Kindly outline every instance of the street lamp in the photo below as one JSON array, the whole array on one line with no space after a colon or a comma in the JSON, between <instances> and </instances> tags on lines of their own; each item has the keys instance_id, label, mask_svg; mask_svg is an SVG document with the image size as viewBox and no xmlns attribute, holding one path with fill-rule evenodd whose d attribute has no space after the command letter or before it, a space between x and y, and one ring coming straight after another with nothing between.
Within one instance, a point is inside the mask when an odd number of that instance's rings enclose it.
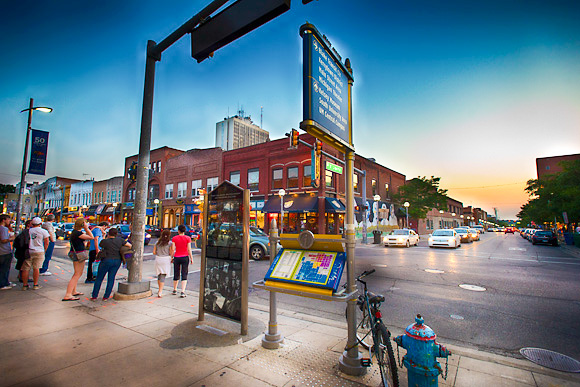
<instances>
[{"instance_id":1,"label":"street lamp","mask_svg":"<svg viewBox=\"0 0 580 387\"><path fill-rule=\"evenodd\" d=\"M112 203L113 207L112 223L116 223L115 215L116 213L116 208L118 204L119 203L116 202Z\"/></svg>"},{"instance_id":2,"label":"street lamp","mask_svg":"<svg viewBox=\"0 0 580 387\"><path fill-rule=\"evenodd\" d=\"M21 110L21 113L27 111L28 111L28 116L27 131L25 143L25 147L23 160L23 164L21 173L20 188L19 188L17 205L16 214L16 230L18 230L21 222L22 198L24 191L25 182L26 174L26 164L28 156L28 151L30 139L30 134L32 130L31 126L32 118L32 111L37 110L46 113L50 113L54 109L47 107L33 107L33 98L30 98L29 108Z\"/></svg>"},{"instance_id":3,"label":"street lamp","mask_svg":"<svg viewBox=\"0 0 580 387\"><path fill-rule=\"evenodd\" d=\"M284 197L286 193L284 189L283 188L278 191L278 195L280 196L280 206L281 212L280 210L281 215L280 222L280 235L283 231L283 218L284 214L283 205Z\"/></svg>"},{"instance_id":4,"label":"street lamp","mask_svg":"<svg viewBox=\"0 0 580 387\"><path fill-rule=\"evenodd\" d=\"M453 218L456 216L456 213L454 212L451 214ZM453 219L452 224L453 222L453 227L455 227L455 219Z\"/></svg>"},{"instance_id":5,"label":"street lamp","mask_svg":"<svg viewBox=\"0 0 580 387\"><path fill-rule=\"evenodd\" d=\"M404 202L403 206L405 207L406 211L406 223L408 229L409 227L409 222L408 209L410 205L410 203L406 201L407 202Z\"/></svg>"},{"instance_id":6,"label":"street lamp","mask_svg":"<svg viewBox=\"0 0 580 387\"><path fill-rule=\"evenodd\" d=\"M156 227L159 228L159 224L157 212L158 212L158 206L160 202L158 198L154 199L155 209L155 217L154 215L155 223Z\"/></svg>"},{"instance_id":7,"label":"street lamp","mask_svg":"<svg viewBox=\"0 0 580 387\"><path fill-rule=\"evenodd\" d=\"M439 210L439 212L441 216L441 229L445 228L444 227L444 217L443 219L444 210Z\"/></svg>"}]
</instances>

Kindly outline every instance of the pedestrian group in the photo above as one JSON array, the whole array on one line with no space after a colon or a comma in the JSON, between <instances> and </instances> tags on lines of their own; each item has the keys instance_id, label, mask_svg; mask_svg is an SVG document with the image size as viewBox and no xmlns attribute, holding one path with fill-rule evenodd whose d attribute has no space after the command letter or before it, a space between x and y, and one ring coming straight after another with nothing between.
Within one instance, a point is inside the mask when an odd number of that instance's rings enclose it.
<instances>
[{"instance_id":1,"label":"pedestrian group","mask_svg":"<svg viewBox=\"0 0 580 387\"><path fill-rule=\"evenodd\" d=\"M117 273L121 266L126 264L126 254L131 254L131 242L119 236L116 228L109 228L109 222L102 222L92 228L85 218L76 218L70 237L70 248L68 255L73 264L73 274L68 284L62 301L78 301L83 293L77 290L77 285L83 273L87 261L88 267L85 283L94 283L90 300L97 301L103 281L107 277L106 287L102 300L106 301L111 298ZM52 276L49 267L57 238L54 227L54 215L48 214L43 223L41 217L35 217L25 222L23 230L16 236L8 214L0 214L0 290L9 290L17 285L8 280L13 256L16 260L15 268L18 272L18 280L22 285L22 290L26 291L31 288L29 284L30 272L32 270L32 290L40 289L39 276ZM186 229L184 225L179 225L178 234L172 238L170 231L166 229L162 231L153 251L155 258L155 266L159 289L157 295L161 299L166 277L170 275L172 262L174 271L172 295L177 295L179 282L181 279L180 297L186 297L187 278L189 265L193 263L191 240L185 233Z\"/></svg>"}]
</instances>

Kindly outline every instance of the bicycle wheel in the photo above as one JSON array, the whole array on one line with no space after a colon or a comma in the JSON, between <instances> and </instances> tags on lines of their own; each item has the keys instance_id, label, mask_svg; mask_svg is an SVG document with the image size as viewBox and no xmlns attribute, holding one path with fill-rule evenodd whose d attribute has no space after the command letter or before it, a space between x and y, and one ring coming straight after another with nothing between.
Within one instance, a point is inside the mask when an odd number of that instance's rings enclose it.
<instances>
[{"instance_id":1,"label":"bicycle wheel","mask_svg":"<svg viewBox=\"0 0 580 387\"><path fill-rule=\"evenodd\" d=\"M375 353L379 367L383 384L384 387L399 387L399 383L397 366L390 338L390 333L381 321L377 325L377 342L373 349Z\"/></svg>"}]
</instances>

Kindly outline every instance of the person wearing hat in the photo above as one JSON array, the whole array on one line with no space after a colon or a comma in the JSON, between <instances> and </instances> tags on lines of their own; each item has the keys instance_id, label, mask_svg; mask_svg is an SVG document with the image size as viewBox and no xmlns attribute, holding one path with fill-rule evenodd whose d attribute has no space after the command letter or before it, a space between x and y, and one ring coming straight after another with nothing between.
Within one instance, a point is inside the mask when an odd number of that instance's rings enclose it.
<instances>
[{"instance_id":1,"label":"person wearing hat","mask_svg":"<svg viewBox=\"0 0 580 387\"><path fill-rule=\"evenodd\" d=\"M29 288L28 283L29 272L32 267L33 270L33 289L36 290L40 288L40 285L38 284L40 269L43 264L45 257L45 252L48 248L50 235L46 230L41 227L42 221L38 216L32 219L30 231L29 229L30 237L29 250L30 258L24 261L22 269L23 290L27 290Z\"/></svg>"}]
</instances>

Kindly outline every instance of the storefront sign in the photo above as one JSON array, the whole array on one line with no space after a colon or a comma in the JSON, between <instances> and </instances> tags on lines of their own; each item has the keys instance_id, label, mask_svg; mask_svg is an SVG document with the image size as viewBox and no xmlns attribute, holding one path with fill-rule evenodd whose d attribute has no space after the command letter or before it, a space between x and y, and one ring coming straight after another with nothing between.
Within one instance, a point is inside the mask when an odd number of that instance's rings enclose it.
<instances>
[{"instance_id":1,"label":"storefront sign","mask_svg":"<svg viewBox=\"0 0 580 387\"><path fill-rule=\"evenodd\" d=\"M326 170L339 174L342 174L343 172L343 168L330 162L326 161Z\"/></svg>"}]
</instances>

